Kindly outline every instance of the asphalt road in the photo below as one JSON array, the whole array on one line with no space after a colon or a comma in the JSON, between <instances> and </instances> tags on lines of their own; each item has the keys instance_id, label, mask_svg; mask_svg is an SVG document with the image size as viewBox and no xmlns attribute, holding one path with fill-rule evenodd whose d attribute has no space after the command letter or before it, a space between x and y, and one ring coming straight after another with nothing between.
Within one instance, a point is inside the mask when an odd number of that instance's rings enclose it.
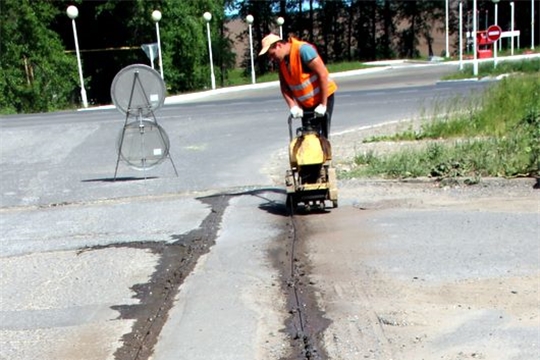
<instances>
[{"instance_id":1,"label":"asphalt road","mask_svg":"<svg viewBox=\"0 0 540 360\"><path fill-rule=\"evenodd\" d=\"M290 310L283 295L284 273L277 256L285 246L290 225L284 212L284 194L281 184L273 182L276 154L287 146L286 109L275 86L170 100L155 115L171 139L170 158L157 167L141 173L121 163L115 182L116 144L126 117L112 109L1 117L0 147L2 246L0 250L0 359L145 359L153 353L153 359L257 359L298 358L286 324ZM395 66L374 73L337 77L340 92L336 102L332 131L335 135L360 128L421 115L442 101L480 92L489 82L436 83L441 74L455 70L455 65ZM512 219L512 226L528 229L518 237L523 244L518 253L537 250L526 235L534 230L534 213ZM341 208L333 216L354 208L361 196L344 186ZM321 343L330 358L363 358L334 351L328 341ZM538 276L533 257L522 265L528 275ZM374 262L373 268L384 274L393 264ZM425 222L424 214L412 215L412 222ZM391 257L390 251L381 244L377 251ZM342 312L329 319L340 325ZM482 220L484 228L501 219ZM457 353L453 350L441 349L443 356ZM322 307L328 302L319 288L320 295ZM331 229L338 221L321 222ZM538 342L527 352L538 350ZM321 276L315 267L313 277ZM308 232L303 239L314 238Z\"/></svg>"},{"instance_id":2,"label":"asphalt road","mask_svg":"<svg viewBox=\"0 0 540 360\"><path fill-rule=\"evenodd\" d=\"M171 142L170 153L180 175L176 177L171 162L167 160L159 167L147 172L135 171L121 163L117 175L120 179L155 177L159 181L127 182L121 185L111 183L115 173L117 140L126 120L124 115L114 110L102 110L2 117L2 167L3 175L1 201L3 206L36 206L151 194L173 193L265 184L268 178L259 171L275 150L285 145L288 138L286 122L288 114L276 86L248 92L244 91L205 97L193 103L166 105L155 114L158 121L165 130ZM384 74L381 80L372 74L338 80L341 90L337 99L332 131L336 133L354 128L419 116L444 100L467 95L485 87L485 83L471 82L465 85L453 83L435 84L441 73L451 71L456 66L408 67L382 70L379 74ZM395 78L397 82L385 91L378 90L381 82L387 83ZM353 78L359 80L355 91Z\"/></svg>"}]
</instances>

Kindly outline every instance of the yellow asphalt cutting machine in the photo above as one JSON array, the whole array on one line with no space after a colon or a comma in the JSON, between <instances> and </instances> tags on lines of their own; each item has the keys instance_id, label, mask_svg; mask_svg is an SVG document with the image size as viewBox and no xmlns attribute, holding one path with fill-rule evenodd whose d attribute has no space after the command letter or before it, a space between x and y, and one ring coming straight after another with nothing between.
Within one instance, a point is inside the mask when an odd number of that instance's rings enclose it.
<instances>
[{"instance_id":1,"label":"yellow asphalt cutting machine","mask_svg":"<svg viewBox=\"0 0 540 360\"><path fill-rule=\"evenodd\" d=\"M307 212L316 207L322 210L326 208L326 201L331 202L333 209L338 207L336 170L331 165L332 155L330 142L321 134L320 118L316 118L313 113L305 113L302 126L296 129L296 137L293 137L292 123L293 117L289 117L288 122L290 139L289 150L290 169L286 171L285 181L287 189L287 208L294 212L302 204Z\"/></svg>"}]
</instances>

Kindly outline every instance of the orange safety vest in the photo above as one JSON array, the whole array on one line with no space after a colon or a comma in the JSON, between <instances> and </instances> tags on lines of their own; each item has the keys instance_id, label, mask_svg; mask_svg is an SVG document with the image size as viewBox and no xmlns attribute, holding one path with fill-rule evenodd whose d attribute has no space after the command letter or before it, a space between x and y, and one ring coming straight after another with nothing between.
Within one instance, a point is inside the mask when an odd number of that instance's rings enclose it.
<instances>
[{"instance_id":1,"label":"orange safety vest","mask_svg":"<svg viewBox=\"0 0 540 360\"><path fill-rule=\"evenodd\" d=\"M281 61L280 66L283 77L292 93L293 97L305 108L311 108L321 104L321 97L320 80L318 75L314 73L303 73L302 68L302 62L300 52L300 47L306 43L293 38L291 40L291 48L289 56L289 68L285 62L286 61ZM335 82L329 78L328 81L328 95L332 94L337 90L337 86ZM327 76L328 72L325 68Z\"/></svg>"}]
</instances>

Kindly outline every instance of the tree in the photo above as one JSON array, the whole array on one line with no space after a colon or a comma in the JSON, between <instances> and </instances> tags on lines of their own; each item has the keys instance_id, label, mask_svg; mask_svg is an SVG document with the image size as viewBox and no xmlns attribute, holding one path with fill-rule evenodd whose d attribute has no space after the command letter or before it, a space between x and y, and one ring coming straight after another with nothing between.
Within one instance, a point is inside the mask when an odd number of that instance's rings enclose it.
<instances>
[{"instance_id":1,"label":"tree","mask_svg":"<svg viewBox=\"0 0 540 360\"><path fill-rule=\"evenodd\" d=\"M378 45L377 58L388 59L394 58L395 54L392 41L394 37L396 29L396 26L394 22L394 18L396 14L396 6L397 0L376 0L377 3L381 2L379 15L380 17L379 21L381 28L381 34L378 38Z\"/></svg>"},{"instance_id":2,"label":"tree","mask_svg":"<svg viewBox=\"0 0 540 360\"><path fill-rule=\"evenodd\" d=\"M319 32L320 34L315 42L316 45L321 48L321 55L325 62L336 61L342 61L346 59L348 54L346 49L347 45L347 33L346 28L348 15L346 11L349 5L344 1L334 1L320 0L320 8L317 15Z\"/></svg>"},{"instance_id":3,"label":"tree","mask_svg":"<svg viewBox=\"0 0 540 360\"><path fill-rule=\"evenodd\" d=\"M356 44L355 58L366 60L373 60L377 58L377 17L378 7L376 1L368 1L354 0L351 6L351 12L355 14L353 20L347 24L354 29L352 32L352 36Z\"/></svg>"},{"instance_id":4,"label":"tree","mask_svg":"<svg viewBox=\"0 0 540 360\"><path fill-rule=\"evenodd\" d=\"M283 3L283 1L268 1L246 0L246 1L235 2L235 8L238 12L240 19L244 19L249 14L253 15L255 20L252 26L254 55L259 52L254 49L259 49L263 38L270 32L276 32L276 27L275 22L278 10ZM265 56L261 57L256 57L257 66L257 71L260 75L266 73L271 65ZM246 70L246 74L249 74L250 58L249 48L243 55L242 65ZM248 30L246 26L246 30L240 35L240 39L248 41ZM286 37L285 32L282 36Z\"/></svg>"},{"instance_id":5,"label":"tree","mask_svg":"<svg viewBox=\"0 0 540 360\"><path fill-rule=\"evenodd\" d=\"M432 44L433 42L433 25L437 22L442 23L444 20L444 2L440 1L420 1L416 0L412 1L398 2L397 12L397 17L404 25L402 29L397 33L398 37L398 57L415 58L420 55L417 49L419 42L419 38L424 38L428 46L428 55L433 56Z\"/></svg>"},{"instance_id":6,"label":"tree","mask_svg":"<svg viewBox=\"0 0 540 360\"><path fill-rule=\"evenodd\" d=\"M232 66L230 44L219 36L223 26L225 3L221 0L136 0L130 1L100 0L98 1L84 1L79 4L79 15L77 22L84 72L91 75L87 85L89 101L98 104L107 104L111 102L110 87L115 76L122 68L135 63L150 65L150 61L141 49L142 44L157 42L155 24L151 17L153 10L160 10L163 17L159 23L161 42L164 79L168 93L173 94L209 87L210 83L210 71L206 27L202 14L207 11L212 13L211 28L214 59L216 74L218 78ZM66 2L56 0L55 5L65 14L56 19L53 27L62 37L67 47L72 47L73 39L65 13Z\"/></svg>"},{"instance_id":7,"label":"tree","mask_svg":"<svg viewBox=\"0 0 540 360\"><path fill-rule=\"evenodd\" d=\"M0 30L1 34L0 53L0 61L2 68L0 76L0 107L4 113L20 113L43 112L66 108L71 105L78 96L78 78L76 58L73 54L66 54L58 34L48 28L58 12L49 0L47 1L13 0L1 0L0 5Z\"/></svg>"}]
</instances>

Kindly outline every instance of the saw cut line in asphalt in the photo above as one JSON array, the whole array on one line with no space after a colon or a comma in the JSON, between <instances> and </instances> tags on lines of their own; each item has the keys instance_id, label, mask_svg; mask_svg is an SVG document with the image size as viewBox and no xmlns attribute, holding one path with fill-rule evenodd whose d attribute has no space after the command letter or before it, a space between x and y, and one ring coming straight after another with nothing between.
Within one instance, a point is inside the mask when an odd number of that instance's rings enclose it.
<instances>
[{"instance_id":1,"label":"saw cut line in asphalt","mask_svg":"<svg viewBox=\"0 0 540 360\"><path fill-rule=\"evenodd\" d=\"M135 305L112 306L112 308L120 313L120 319L134 319L135 322L131 332L123 336L122 341L123 345L114 354L115 360L145 360L150 359L159 335L166 321L170 310L174 304L174 300L179 288L196 264L201 255L205 255L214 244L224 211L228 205L229 197L225 196L213 196L197 199L211 206L211 211L199 228L186 234L170 236L177 241L173 243L140 242L129 244L116 244L86 248L79 252L91 251L107 247L128 247L142 249L147 249L161 256L158 266L148 283L135 285L133 289L140 302Z\"/></svg>"},{"instance_id":2,"label":"saw cut line in asphalt","mask_svg":"<svg viewBox=\"0 0 540 360\"><path fill-rule=\"evenodd\" d=\"M300 359L313 360L326 360L328 356L322 344L322 334L330 323L318 306L313 284L309 279L309 263L304 242L310 230L305 228L300 215L294 215L291 210L287 208L289 215L288 219L289 225L289 234L282 256L282 270L286 280L283 286L286 293L290 316L287 322L287 330L290 334L293 353L287 360L296 360Z\"/></svg>"}]
</instances>

